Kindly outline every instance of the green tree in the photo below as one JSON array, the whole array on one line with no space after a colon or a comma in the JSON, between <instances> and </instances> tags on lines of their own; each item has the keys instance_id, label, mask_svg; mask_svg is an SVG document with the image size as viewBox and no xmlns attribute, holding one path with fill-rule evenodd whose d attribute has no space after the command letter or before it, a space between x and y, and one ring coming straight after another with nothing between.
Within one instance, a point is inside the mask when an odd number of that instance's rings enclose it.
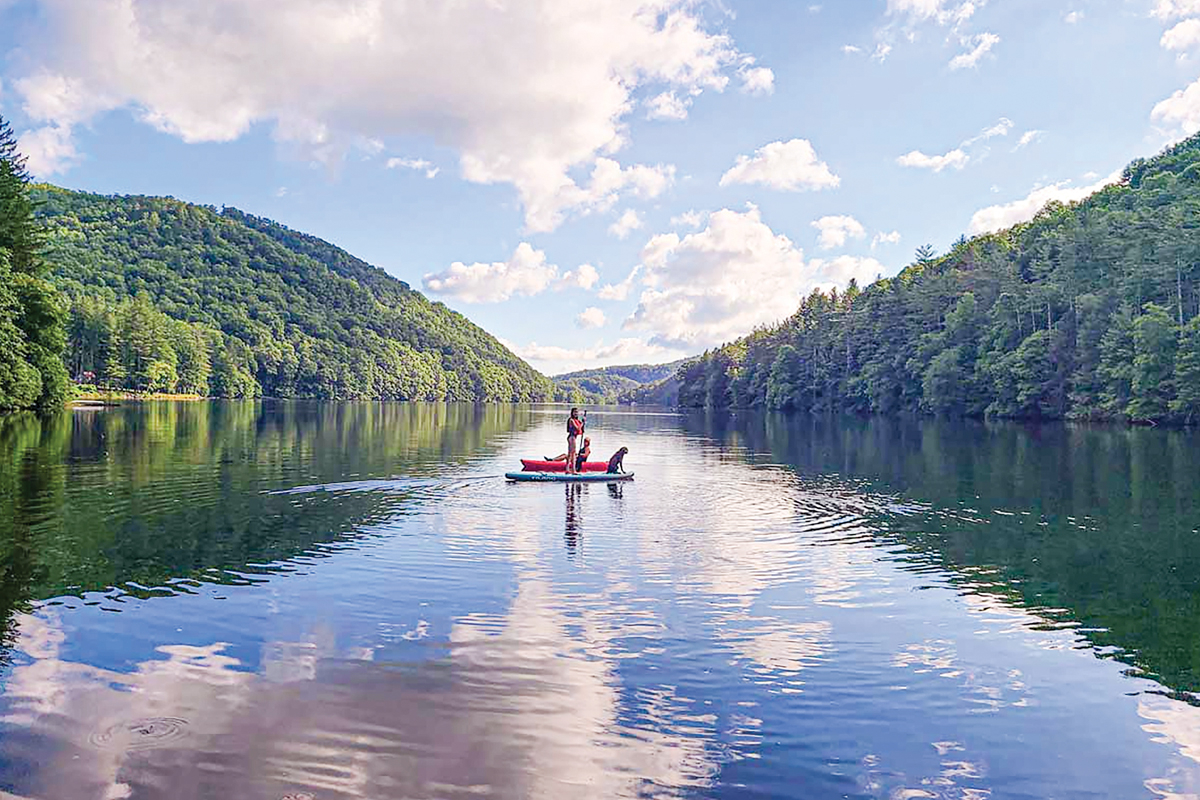
<instances>
[{"instance_id":1,"label":"green tree","mask_svg":"<svg viewBox=\"0 0 1200 800\"><path fill-rule=\"evenodd\" d=\"M1175 364L1175 382L1176 396L1171 405L1171 411L1182 417L1189 425L1200 419L1200 316L1196 316L1183 327Z\"/></svg>"},{"instance_id":2,"label":"green tree","mask_svg":"<svg viewBox=\"0 0 1200 800\"><path fill-rule=\"evenodd\" d=\"M0 333L0 409L40 407L49 408L62 403L68 391L68 382L62 357L66 342L64 316L55 287L43 278L46 268L41 255L41 230L34 216L34 205L29 188L30 179L10 124L0 117L0 302L5 322Z\"/></svg>"},{"instance_id":3,"label":"green tree","mask_svg":"<svg viewBox=\"0 0 1200 800\"><path fill-rule=\"evenodd\" d=\"M1165 307L1149 303L1133 324L1134 356L1131 387L1132 398L1128 408L1129 416L1135 420L1159 420L1167 414L1174 392L1175 358L1177 343L1177 325Z\"/></svg>"}]
</instances>

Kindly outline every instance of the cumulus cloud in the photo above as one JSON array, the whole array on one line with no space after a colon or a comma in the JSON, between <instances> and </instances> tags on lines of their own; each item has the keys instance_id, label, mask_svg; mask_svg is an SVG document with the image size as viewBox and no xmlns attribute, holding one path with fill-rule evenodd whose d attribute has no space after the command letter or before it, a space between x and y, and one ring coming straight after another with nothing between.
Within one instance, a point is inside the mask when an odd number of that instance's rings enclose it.
<instances>
[{"instance_id":1,"label":"cumulus cloud","mask_svg":"<svg viewBox=\"0 0 1200 800\"><path fill-rule=\"evenodd\" d=\"M1186 50L1196 46L1200 41L1200 19L1192 18L1181 21L1165 32L1160 39L1160 45L1164 48L1170 50Z\"/></svg>"},{"instance_id":2,"label":"cumulus cloud","mask_svg":"<svg viewBox=\"0 0 1200 800\"><path fill-rule=\"evenodd\" d=\"M634 267L626 278L617 284L607 284L601 287L597 295L601 300L622 301L627 299L637 277L641 270L641 266L639 265Z\"/></svg>"},{"instance_id":3,"label":"cumulus cloud","mask_svg":"<svg viewBox=\"0 0 1200 800\"><path fill-rule=\"evenodd\" d=\"M706 213L693 210L690 210L671 218L670 224L675 227L697 228L701 226L706 218Z\"/></svg>"},{"instance_id":4,"label":"cumulus cloud","mask_svg":"<svg viewBox=\"0 0 1200 800\"><path fill-rule=\"evenodd\" d=\"M38 177L47 177L63 173L77 164L80 160L70 129L64 126L50 125L23 133L19 138L19 150L26 157L28 170Z\"/></svg>"},{"instance_id":5,"label":"cumulus cloud","mask_svg":"<svg viewBox=\"0 0 1200 800\"><path fill-rule=\"evenodd\" d=\"M1055 201L1066 203L1078 201L1119 180L1121 173L1118 171L1090 185L1072 188L1069 181L1063 181L1047 186L1036 188L1024 198L1004 204L995 205L981 209L972 216L969 229L973 235L1001 230L1031 219L1050 202Z\"/></svg>"},{"instance_id":6,"label":"cumulus cloud","mask_svg":"<svg viewBox=\"0 0 1200 800\"><path fill-rule=\"evenodd\" d=\"M742 82L741 89L744 93L754 95L766 95L774 92L774 74L771 69L763 67L744 67L738 70L738 76Z\"/></svg>"},{"instance_id":7,"label":"cumulus cloud","mask_svg":"<svg viewBox=\"0 0 1200 800\"><path fill-rule=\"evenodd\" d=\"M895 244L899 243L901 236L898 231L884 232L881 231L875 234L871 242L871 248L874 249L879 245L884 244Z\"/></svg>"},{"instance_id":8,"label":"cumulus cloud","mask_svg":"<svg viewBox=\"0 0 1200 800\"><path fill-rule=\"evenodd\" d=\"M969 162L969 156L961 149L957 148L941 155L928 155L918 150L914 150L897 158L897 163L901 166L926 169L936 172L940 172L949 167L960 171Z\"/></svg>"},{"instance_id":9,"label":"cumulus cloud","mask_svg":"<svg viewBox=\"0 0 1200 800\"><path fill-rule=\"evenodd\" d=\"M599 275L595 267L589 264L582 264L574 270L568 271L555 283L554 288L558 290L576 288L590 291L599 281Z\"/></svg>"},{"instance_id":10,"label":"cumulus cloud","mask_svg":"<svg viewBox=\"0 0 1200 800\"><path fill-rule=\"evenodd\" d=\"M1156 104L1151 113L1151 119L1179 128L1184 134L1190 135L1200 130L1200 78L1186 87L1176 91L1169 97Z\"/></svg>"},{"instance_id":11,"label":"cumulus cloud","mask_svg":"<svg viewBox=\"0 0 1200 800\"><path fill-rule=\"evenodd\" d=\"M740 155L733 166L720 179L720 186L740 184L756 184L783 191L817 190L836 187L840 184L840 178L833 173L825 162L819 160L810 142L803 139L793 139L786 142L776 141L759 148L752 156Z\"/></svg>"},{"instance_id":12,"label":"cumulus cloud","mask_svg":"<svg viewBox=\"0 0 1200 800\"><path fill-rule=\"evenodd\" d=\"M634 94L675 91L684 95L723 90L746 59L727 34L710 30L692 0L513 0L471 3L391 3L378 0L290 0L285 11L257 0L40 0L36 41L14 85L28 117L41 130L30 141L56 140L69 153L71 130L110 110L127 109L144 123L187 142L226 142L264 125L281 144L333 162L357 142L419 136L458 152L462 177L470 182L514 186L531 231L550 231L568 215L591 207L597 192L574 179L627 144Z\"/></svg>"},{"instance_id":13,"label":"cumulus cloud","mask_svg":"<svg viewBox=\"0 0 1200 800\"><path fill-rule=\"evenodd\" d=\"M853 216L826 216L812 222L811 225L819 231L818 244L823 249L831 249L844 246L849 238L863 238L866 234L865 228Z\"/></svg>"},{"instance_id":14,"label":"cumulus cloud","mask_svg":"<svg viewBox=\"0 0 1200 800\"><path fill-rule=\"evenodd\" d=\"M1064 21L1068 24L1075 24L1084 18L1084 13L1082 11L1075 10L1068 13L1064 16Z\"/></svg>"},{"instance_id":15,"label":"cumulus cloud","mask_svg":"<svg viewBox=\"0 0 1200 800\"><path fill-rule=\"evenodd\" d=\"M871 57L871 58L879 63L883 63L891 52L893 48L892 45L880 42L877 46Z\"/></svg>"},{"instance_id":16,"label":"cumulus cloud","mask_svg":"<svg viewBox=\"0 0 1200 800\"><path fill-rule=\"evenodd\" d=\"M641 216L638 212L632 209L627 209L608 228L609 233L623 240L628 237L630 233L643 227L643 220Z\"/></svg>"},{"instance_id":17,"label":"cumulus cloud","mask_svg":"<svg viewBox=\"0 0 1200 800\"><path fill-rule=\"evenodd\" d=\"M1164 21L1185 16L1200 14L1200 0L1157 0L1154 9L1150 12L1152 16Z\"/></svg>"},{"instance_id":18,"label":"cumulus cloud","mask_svg":"<svg viewBox=\"0 0 1200 800\"><path fill-rule=\"evenodd\" d=\"M424 172L426 178L432 179L439 173L440 169L427 160L423 159L397 158L389 158L386 163L387 169L408 169Z\"/></svg>"},{"instance_id":19,"label":"cumulus cloud","mask_svg":"<svg viewBox=\"0 0 1200 800\"><path fill-rule=\"evenodd\" d=\"M882 275L885 267L874 258L843 255L832 259L812 259L808 266L811 277L811 289L820 289L824 291L844 288L853 278L860 287L869 284Z\"/></svg>"},{"instance_id":20,"label":"cumulus cloud","mask_svg":"<svg viewBox=\"0 0 1200 800\"><path fill-rule=\"evenodd\" d=\"M613 344L606 344L602 341L592 346L576 349L553 345L540 345L535 342L522 346L505 343L513 352L546 374L557 374L571 370L634 363L660 363L672 361L684 356L684 352L649 343L635 337L621 338Z\"/></svg>"},{"instance_id":21,"label":"cumulus cloud","mask_svg":"<svg viewBox=\"0 0 1200 800\"><path fill-rule=\"evenodd\" d=\"M862 48L855 45L847 44L848 45L843 45L842 49L843 53L848 54L858 54L862 53Z\"/></svg>"},{"instance_id":22,"label":"cumulus cloud","mask_svg":"<svg viewBox=\"0 0 1200 800\"><path fill-rule=\"evenodd\" d=\"M604 313L601 309L594 307L588 307L581 312L576 318L576 325L583 329L593 329L601 327L606 323L606 317Z\"/></svg>"},{"instance_id":23,"label":"cumulus cloud","mask_svg":"<svg viewBox=\"0 0 1200 800\"><path fill-rule=\"evenodd\" d=\"M676 92L671 91L658 94L646 102L647 110L647 118L653 120L682 120L687 118L689 108L692 102L690 97L680 98Z\"/></svg>"},{"instance_id":24,"label":"cumulus cloud","mask_svg":"<svg viewBox=\"0 0 1200 800\"><path fill-rule=\"evenodd\" d=\"M1000 37L994 33L986 32L962 39L962 44L970 49L957 55L948 63L951 70L956 70L976 67L979 61L1000 41Z\"/></svg>"},{"instance_id":25,"label":"cumulus cloud","mask_svg":"<svg viewBox=\"0 0 1200 800\"><path fill-rule=\"evenodd\" d=\"M673 233L660 234L652 238L642 250L643 288L637 308L624 324L626 328L648 331L650 344L691 352L728 341L747 333L758 325L774 322L793 313L804 293L837 277L831 271L806 270L802 252L788 238L773 231L762 219L756 206L742 212L724 209L711 213L706 229L680 237Z\"/></svg>"},{"instance_id":26,"label":"cumulus cloud","mask_svg":"<svg viewBox=\"0 0 1200 800\"><path fill-rule=\"evenodd\" d=\"M547 262L545 253L523 242L516 249L513 255L505 262L467 264L456 262L443 272L426 274L422 281L424 288L434 294L451 297L465 303L493 303L505 301L515 295L533 296L544 291L558 278L558 267Z\"/></svg>"}]
</instances>

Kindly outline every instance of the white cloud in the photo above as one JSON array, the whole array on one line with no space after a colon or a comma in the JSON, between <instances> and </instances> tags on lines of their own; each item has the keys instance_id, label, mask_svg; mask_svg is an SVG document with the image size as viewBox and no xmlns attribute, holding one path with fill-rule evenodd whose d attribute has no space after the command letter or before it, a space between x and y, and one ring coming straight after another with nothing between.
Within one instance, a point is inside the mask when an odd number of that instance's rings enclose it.
<instances>
[{"instance_id":1,"label":"white cloud","mask_svg":"<svg viewBox=\"0 0 1200 800\"><path fill-rule=\"evenodd\" d=\"M930 169L937 173L949 167L960 170L969 162L969 156L962 150L957 148L942 155L928 155L918 150L914 150L897 158L897 163L902 166L926 169Z\"/></svg>"},{"instance_id":2,"label":"white cloud","mask_svg":"<svg viewBox=\"0 0 1200 800\"><path fill-rule=\"evenodd\" d=\"M819 231L818 244L823 249L831 249L844 246L849 238L863 238L866 234L865 228L853 216L826 216L812 222L811 225Z\"/></svg>"},{"instance_id":3,"label":"white cloud","mask_svg":"<svg viewBox=\"0 0 1200 800\"><path fill-rule=\"evenodd\" d=\"M635 280L643 268L639 265L633 268L628 276L618 284L607 284L600 288L597 296L603 300L622 301L626 300L633 285Z\"/></svg>"},{"instance_id":4,"label":"white cloud","mask_svg":"<svg viewBox=\"0 0 1200 800\"><path fill-rule=\"evenodd\" d=\"M801 250L763 222L757 207L741 212L725 209L711 213L706 229L681 238L675 233L658 234L642 249L643 288L636 311L624 322L626 328L649 331L650 343L690 352L720 344L750 332L757 325L774 322L794 312L802 296L811 289L838 280L842 274L826 266L819 270L806 269Z\"/></svg>"},{"instance_id":5,"label":"white cloud","mask_svg":"<svg viewBox=\"0 0 1200 800\"><path fill-rule=\"evenodd\" d=\"M1064 21L1068 24L1075 24L1084 18L1084 12L1076 10L1067 13L1064 17Z\"/></svg>"},{"instance_id":6,"label":"white cloud","mask_svg":"<svg viewBox=\"0 0 1200 800\"><path fill-rule=\"evenodd\" d=\"M825 291L844 288L851 279L855 279L860 287L868 285L885 272L884 266L874 258L843 255L832 259L812 259L808 266L811 277L811 285L809 290L818 289Z\"/></svg>"},{"instance_id":7,"label":"white cloud","mask_svg":"<svg viewBox=\"0 0 1200 800\"><path fill-rule=\"evenodd\" d=\"M912 22L933 21L942 26L951 25L957 27L966 23L986 0L966 0L960 3L948 2L948 0L888 0L887 7L888 14L907 17Z\"/></svg>"},{"instance_id":8,"label":"white cloud","mask_svg":"<svg viewBox=\"0 0 1200 800\"><path fill-rule=\"evenodd\" d=\"M1165 32L1160 39L1160 45L1164 48L1170 50L1187 50L1200 43L1200 19L1192 18L1181 21Z\"/></svg>"},{"instance_id":9,"label":"white cloud","mask_svg":"<svg viewBox=\"0 0 1200 800\"><path fill-rule=\"evenodd\" d=\"M585 195L581 195L578 205L589 211L594 210L605 211L612 207L622 194L631 194L640 199L652 199L657 197L673 184L676 169L673 165L636 165L624 168L616 161L606 158L598 158L592 173L591 182Z\"/></svg>"},{"instance_id":10,"label":"white cloud","mask_svg":"<svg viewBox=\"0 0 1200 800\"><path fill-rule=\"evenodd\" d=\"M1172 19L1196 14L1200 14L1200 0L1158 0L1150 15L1164 21Z\"/></svg>"},{"instance_id":11,"label":"white cloud","mask_svg":"<svg viewBox=\"0 0 1200 800\"><path fill-rule=\"evenodd\" d=\"M692 102L691 97L680 98L676 92L671 91L658 94L646 102L648 110L646 115L648 119L657 120L682 120L687 118L689 108Z\"/></svg>"},{"instance_id":12,"label":"white cloud","mask_svg":"<svg viewBox=\"0 0 1200 800\"><path fill-rule=\"evenodd\" d=\"M879 43L871 57L875 61L882 63L887 59L893 48L890 44L884 43Z\"/></svg>"},{"instance_id":13,"label":"white cloud","mask_svg":"<svg viewBox=\"0 0 1200 800\"><path fill-rule=\"evenodd\" d=\"M25 132L19 138L19 150L27 160L27 169L34 175L44 178L65 172L74 166L81 160L69 128L57 125L50 125Z\"/></svg>"},{"instance_id":14,"label":"white cloud","mask_svg":"<svg viewBox=\"0 0 1200 800\"><path fill-rule=\"evenodd\" d=\"M554 285L555 290L560 290L576 288L590 290L599 282L599 275L595 267L589 264L582 264L574 270L568 271Z\"/></svg>"},{"instance_id":15,"label":"white cloud","mask_svg":"<svg viewBox=\"0 0 1200 800\"><path fill-rule=\"evenodd\" d=\"M274 195L277 198L282 198L288 195L289 191L286 186L280 186L275 190Z\"/></svg>"},{"instance_id":16,"label":"white cloud","mask_svg":"<svg viewBox=\"0 0 1200 800\"><path fill-rule=\"evenodd\" d=\"M862 48L850 44L846 44L848 45L843 45L842 49L843 53L848 54L858 54L862 53Z\"/></svg>"},{"instance_id":17,"label":"white cloud","mask_svg":"<svg viewBox=\"0 0 1200 800\"><path fill-rule=\"evenodd\" d=\"M1015 148L1015 150L1021 149L1037 141L1043 136L1045 132L1041 130L1033 129L1025 132L1021 135Z\"/></svg>"},{"instance_id":18,"label":"white cloud","mask_svg":"<svg viewBox=\"0 0 1200 800\"><path fill-rule=\"evenodd\" d=\"M457 261L443 272L426 274L422 281L424 288L434 294L451 297L465 303L493 303L505 301L515 295L532 296L545 291L558 276L558 267L547 262L545 253L523 242L506 262L464 264Z\"/></svg>"},{"instance_id":19,"label":"white cloud","mask_svg":"<svg viewBox=\"0 0 1200 800\"><path fill-rule=\"evenodd\" d=\"M1070 187L1070 181L1063 181L1047 186L1035 188L1027 197L1009 203L991 206L977 211L972 217L969 228L971 234L977 234L998 231L1033 218L1039 211L1052 201L1067 203L1080 200L1119 180L1121 173L1118 171L1093 184L1079 187Z\"/></svg>"},{"instance_id":20,"label":"white cloud","mask_svg":"<svg viewBox=\"0 0 1200 800\"><path fill-rule=\"evenodd\" d=\"M662 363L672 361L684 356L685 352L651 344L635 337L621 339L610 345L600 342L590 347L575 349L553 345L540 345L535 342L522 346L505 343L513 352L546 374L558 374L572 370L636 363Z\"/></svg>"},{"instance_id":21,"label":"white cloud","mask_svg":"<svg viewBox=\"0 0 1200 800\"><path fill-rule=\"evenodd\" d=\"M964 38L962 44L971 48L971 49L954 57L949 63L950 70L956 70L967 68L974 68L983 57L1000 41L1000 37L994 33L986 32L970 37Z\"/></svg>"},{"instance_id":22,"label":"white cloud","mask_svg":"<svg viewBox=\"0 0 1200 800\"><path fill-rule=\"evenodd\" d=\"M774 93L774 74L771 69L764 67L744 67L738 70L738 75L742 82L741 91L747 94L756 95L765 95Z\"/></svg>"},{"instance_id":23,"label":"white cloud","mask_svg":"<svg viewBox=\"0 0 1200 800\"><path fill-rule=\"evenodd\" d=\"M439 173L440 169L427 160L423 159L395 158L389 158L386 163L387 169L408 169L422 171L425 173L426 178L432 179Z\"/></svg>"},{"instance_id":24,"label":"white cloud","mask_svg":"<svg viewBox=\"0 0 1200 800\"><path fill-rule=\"evenodd\" d=\"M1002 117L993 125L983 129L979 134L964 141L960 147L967 147L982 141L986 141L993 138L1003 136L1007 136L1014 126L1013 122L1007 118Z\"/></svg>"},{"instance_id":25,"label":"white cloud","mask_svg":"<svg viewBox=\"0 0 1200 800\"><path fill-rule=\"evenodd\" d=\"M698 228L704 221L707 215L703 212L690 210L681 214L671 218L670 224L675 227Z\"/></svg>"},{"instance_id":26,"label":"white cloud","mask_svg":"<svg viewBox=\"0 0 1200 800\"><path fill-rule=\"evenodd\" d=\"M33 124L63 128L57 140L106 111L126 109L144 123L187 142L226 142L265 126L281 144L332 162L362 141L390 142L400 137L420 137L458 152L462 177L475 183L512 185L520 199L530 231L550 231L570 214L588 209L595 193L573 178L628 144L628 118L640 93L722 91L745 59L727 34L710 30L693 0L506 0L502 2L406 3L375 0L291 0L284 7L255 0L40 0L36 42L15 87Z\"/></svg>"},{"instance_id":27,"label":"white cloud","mask_svg":"<svg viewBox=\"0 0 1200 800\"><path fill-rule=\"evenodd\" d=\"M1156 104L1152 110L1151 119L1177 126L1183 133L1190 135L1200 130L1200 78L1186 87L1175 92L1169 97Z\"/></svg>"},{"instance_id":28,"label":"white cloud","mask_svg":"<svg viewBox=\"0 0 1200 800\"><path fill-rule=\"evenodd\" d=\"M594 307L589 307L576 316L576 325L583 329L592 329L599 328L605 325L606 321L606 317L604 313L601 309Z\"/></svg>"},{"instance_id":29,"label":"white cloud","mask_svg":"<svg viewBox=\"0 0 1200 800\"><path fill-rule=\"evenodd\" d=\"M752 156L740 155L733 166L720 179L721 187L736 184L757 184L780 190L791 191L814 190L837 187L840 183L840 178L833 174L826 163L819 160L810 142L803 139L793 139L787 142L779 141L770 143L757 150Z\"/></svg>"},{"instance_id":30,"label":"white cloud","mask_svg":"<svg viewBox=\"0 0 1200 800\"><path fill-rule=\"evenodd\" d=\"M609 226L608 232L618 238L623 240L628 237L631 232L643 227L643 219L636 210L628 209L622 213L620 217Z\"/></svg>"},{"instance_id":31,"label":"white cloud","mask_svg":"<svg viewBox=\"0 0 1200 800\"><path fill-rule=\"evenodd\" d=\"M897 244L901 239L901 235L898 231L884 232L881 231L875 234L871 242L871 248L874 249L881 244Z\"/></svg>"}]
</instances>

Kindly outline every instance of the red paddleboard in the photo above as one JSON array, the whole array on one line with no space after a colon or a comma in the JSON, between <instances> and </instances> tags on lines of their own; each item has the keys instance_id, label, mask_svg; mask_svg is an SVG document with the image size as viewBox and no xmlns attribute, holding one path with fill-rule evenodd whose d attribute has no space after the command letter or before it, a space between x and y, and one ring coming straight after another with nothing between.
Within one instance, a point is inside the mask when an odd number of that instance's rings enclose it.
<instances>
[{"instance_id":1,"label":"red paddleboard","mask_svg":"<svg viewBox=\"0 0 1200 800\"><path fill-rule=\"evenodd\" d=\"M522 459L521 462L525 471L530 472L565 472L566 461L554 461L554 462L542 460ZM585 462L583 472L607 472L607 462Z\"/></svg>"}]
</instances>

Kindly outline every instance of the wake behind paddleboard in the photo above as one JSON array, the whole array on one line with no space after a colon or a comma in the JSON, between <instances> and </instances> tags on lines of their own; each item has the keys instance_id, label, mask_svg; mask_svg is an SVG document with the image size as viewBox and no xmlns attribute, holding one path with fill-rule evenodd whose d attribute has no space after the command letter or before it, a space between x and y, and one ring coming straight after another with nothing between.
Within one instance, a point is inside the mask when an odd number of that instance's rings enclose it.
<instances>
[{"instance_id":1,"label":"wake behind paddleboard","mask_svg":"<svg viewBox=\"0 0 1200 800\"><path fill-rule=\"evenodd\" d=\"M606 473L590 473L574 474L539 472L511 472L504 475L509 481L530 482L609 482L629 480L634 476L634 472L612 474Z\"/></svg>"}]
</instances>

